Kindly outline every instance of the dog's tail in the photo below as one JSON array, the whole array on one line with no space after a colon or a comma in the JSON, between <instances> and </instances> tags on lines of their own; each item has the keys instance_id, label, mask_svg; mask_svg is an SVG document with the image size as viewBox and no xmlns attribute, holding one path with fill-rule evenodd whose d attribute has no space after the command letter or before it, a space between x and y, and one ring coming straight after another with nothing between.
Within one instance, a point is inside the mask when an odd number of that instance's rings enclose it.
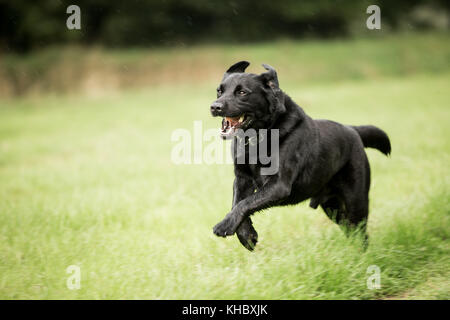
<instances>
[{"instance_id":1,"label":"dog's tail","mask_svg":"<svg viewBox=\"0 0 450 320\"><path fill-rule=\"evenodd\" d=\"M391 146L389 138L387 134L382 130L374 126L370 125L366 125L364 126L352 126L358 133L362 140L364 147L374 148L386 155L389 155L391 152Z\"/></svg>"}]
</instances>

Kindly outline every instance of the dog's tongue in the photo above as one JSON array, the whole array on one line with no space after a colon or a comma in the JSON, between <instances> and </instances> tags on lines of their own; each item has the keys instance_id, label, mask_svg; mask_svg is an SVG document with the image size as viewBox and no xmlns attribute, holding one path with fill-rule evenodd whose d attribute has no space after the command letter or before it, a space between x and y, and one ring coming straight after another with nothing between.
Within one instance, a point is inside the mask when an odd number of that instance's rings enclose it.
<instances>
[{"instance_id":1,"label":"dog's tongue","mask_svg":"<svg viewBox=\"0 0 450 320\"><path fill-rule=\"evenodd\" d=\"M221 135L222 137L226 138L230 137L235 133L236 127L239 123L239 121L240 117L225 117L222 122Z\"/></svg>"},{"instance_id":2,"label":"dog's tongue","mask_svg":"<svg viewBox=\"0 0 450 320\"><path fill-rule=\"evenodd\" d=\"M225 117L225 120L228 121L231 127L236 127L239 122L240 117Z\"/></svg>"}]
</instances>

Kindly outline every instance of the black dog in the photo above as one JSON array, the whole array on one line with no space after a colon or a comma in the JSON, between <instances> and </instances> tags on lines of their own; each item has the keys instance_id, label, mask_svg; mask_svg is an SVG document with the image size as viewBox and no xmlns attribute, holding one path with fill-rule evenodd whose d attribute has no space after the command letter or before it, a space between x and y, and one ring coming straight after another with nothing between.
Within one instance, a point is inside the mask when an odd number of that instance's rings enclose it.
<instances>
[{"instance_id":1,"label":"black dog","mask_svg":"<svg viewBox=\"0 0 450 320\"><path fill-rule=\"evenodd\" d=\"M386 133L373 126L349 126L326 120L313 120L288 96L280 90L276 71L268 65L263 65L267 72L258 75L244 72L250 63L242 61L233 65L227 70L217 91L217 99L211 106L211 115L223 117L222 126L222 137L235 139L233 146L235 181L234 181L232 210L213 230L216 235L224 237L237 233L238 239L248 249L252 251L257 241L257 233L253 227L250 217L255 212L274 206L293 205L310 198L310 206L315 209L320 205L330 219L349 230L362 230L367 240L366 225L368 214L368 196L370 185L370 166L363 147L372 147L389 156L391 150L390 142ZM237 130L244 131L251 128L256 130L265 129L278 129L278 171L271 175L264 175L260 172L266 165L259 163L251 164L237 162L236 149Z\"/></svg>"}]
</instances>

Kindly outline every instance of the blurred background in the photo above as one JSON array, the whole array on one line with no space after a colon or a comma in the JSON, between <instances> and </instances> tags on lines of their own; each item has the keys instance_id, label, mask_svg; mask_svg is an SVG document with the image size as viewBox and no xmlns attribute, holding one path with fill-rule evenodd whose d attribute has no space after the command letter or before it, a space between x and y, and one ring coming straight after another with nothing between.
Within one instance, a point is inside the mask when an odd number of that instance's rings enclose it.
<instances>
[{"instance_id":1,"label":"blurred background","mask_svg":"<svg viewBox=\"0 0 450 320\"><path fill-rule=\"evenodd\" d=\"M432 30L449 31L449 2L444 0L354 1L310 0L298 1L294 0L276 1L262 0L246 2L205 0L118 1L114 0L77 1L47 0L37 2L19 1L0 1L0 94L4 96L18 95L30 92L49 91L61 92L87 90L95 85L95 90L142 86L169 81L183 81L189 72L189 79L210 80L219 71L218 66L225 62L231 62L222 51L223 44L228 46L284 40L316 39L322 41L353 38L364 36L376 37L394 32L420 32ZM371 3L382 7L382 30L368 30L366 26L366 9ZM81 30L68 30L66 26L66 8L73 3L81 8ZM211 47L210 51L193 52L188 50L193 44L197 48Z\"/></svg>"},{"instance_id":2,"label":"blurred background","mask_svg":"<svg viewBox=\"0 0 450 320\"><path fill-rule=\"evenodd\" d=\"M450 88L449 0L376 1L286 0L231 1L201 0L122 1L112 0L42 1L0 0L0 299L450 299ZM373 124L388 132L393 150L389 159L375 150L367 149L372 171L369 224L370 245L365 253L319 210L312 210L306 203L292 207L272 208L251 218L260 238L254 253L247 252L235 237L217 238L211 228L230 211L234 175L232 164L176 164L172 162L173 131L181 127L194 136L193 121L201 121L203 130L220 128L220 119L210 117L209 108L225 69L241 59L250 61L249 72L260 73L264 62L277 69L281 88L313 118L325 118L352 125ZM81 30L69 30L66 25L68 5L77 4L81 11ZM381 30L366 28L367 6L375 4L381 8ZM375 265L381 270L381 289L367 289L367 267ZM73 291L67 285L69 265L81 269L81 288Z\"/></svg>"}]
</instances>

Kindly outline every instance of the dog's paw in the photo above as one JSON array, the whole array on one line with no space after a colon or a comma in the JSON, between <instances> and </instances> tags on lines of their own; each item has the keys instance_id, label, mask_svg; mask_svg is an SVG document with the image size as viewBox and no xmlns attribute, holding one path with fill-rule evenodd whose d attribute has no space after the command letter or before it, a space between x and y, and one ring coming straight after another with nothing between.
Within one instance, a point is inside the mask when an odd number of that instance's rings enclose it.
<instances>
[{"instance_id":1,"label":"dog's paw","mask_svg":"<svg viewBox=\"0 0 450 320\"><path fill-rule=\"evenodd\" d=\"M227 217L213 227L213 231L215 235L222 237L230 236L234 234L236 230L236 228L235 223L233 219L229 217Z\"/></svg>"},{"instance_id":2,"label":"dog's paw","mask_svg":"<svg viewBox=\"0 0 450 320\"><path fill-rule=\"evenodd\" d=\"M240 242L244 247L250 251L253 251L258 241L258 235L256 231L254 230L250 233L249 233L245 236L238 234L238 238Z\"/></svg>"},{"instance_id":3,"label":"dog's paw","mask_svg":"<svg viewBox=\"0 0 450 320\"><path fill-rule=\"evenodd\" d=\"M253 251L258 241L258 235L257 233L250 221L250 223L242 223L238 229L237 228L236 234L240 242L244 247L250 251Z\"/></svg>"}]
</instances>

